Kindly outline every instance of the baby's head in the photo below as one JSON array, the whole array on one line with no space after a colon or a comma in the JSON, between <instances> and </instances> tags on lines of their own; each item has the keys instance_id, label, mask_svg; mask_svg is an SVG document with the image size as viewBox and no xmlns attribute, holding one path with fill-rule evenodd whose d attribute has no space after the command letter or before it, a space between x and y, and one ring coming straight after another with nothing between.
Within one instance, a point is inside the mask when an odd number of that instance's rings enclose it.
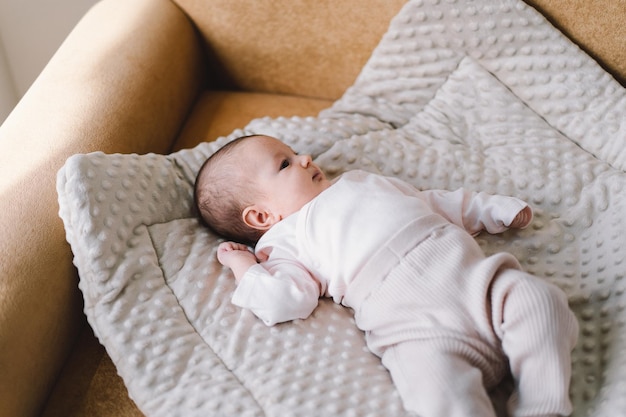
<instances>
[{"instance_id":1,"label":"baby's head","mask_svg":"<svg viewBox=\"0 0 626 417\"><path fill-rule=\"evenodd\" d=\"M222 236L242 243L253 244L272 226L284 218L294 213L328 187L330 183L322 172L312 161L310 156L297 154L290 148L276 138L260 135L240 137L228 143L205 161L197 176L195 186L195 203L202 218L209 227Z\"/></svg>"}]
</instances>

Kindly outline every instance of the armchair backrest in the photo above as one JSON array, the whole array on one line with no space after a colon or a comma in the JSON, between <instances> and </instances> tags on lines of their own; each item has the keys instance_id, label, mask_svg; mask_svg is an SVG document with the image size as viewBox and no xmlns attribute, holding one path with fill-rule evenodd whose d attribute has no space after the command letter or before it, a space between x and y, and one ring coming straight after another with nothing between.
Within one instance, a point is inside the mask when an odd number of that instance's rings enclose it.
<instances>
[{"instance_id":1,"label":"armchair backrest","mask_svg":"<svg viewBox=\"0 0 626 417\"><path fill-rule=\"evenodd\" d=\"M390 21L406 1L402 0L366 0L354 1L314 0L174 0L194 23L204 40L208 55L217 71L211 78L220 80L217 88L224 87L253 91L277 93L331 99L337 99L351 85L389 25Z\"/></svg>"}]
</instances>

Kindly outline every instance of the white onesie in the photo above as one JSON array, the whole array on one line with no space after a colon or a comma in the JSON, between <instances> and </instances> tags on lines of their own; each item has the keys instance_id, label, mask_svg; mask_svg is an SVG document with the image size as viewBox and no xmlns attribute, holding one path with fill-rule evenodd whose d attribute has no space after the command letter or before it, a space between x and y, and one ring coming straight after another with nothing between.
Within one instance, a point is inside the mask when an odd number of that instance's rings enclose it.
<instances>
[{"instance_id":1,"label":"white onesie","mask_svg":"<svg viewBox=\"0 0 626 417\"><path fill-rule=\"evenodd\" d=\"M572 412L568 394L571 350L576 340L577 324L563 293L554 286L521 271L515 258L507 252L485 257L472 235L484 230L490 233L502 233L527 203L514 198L460 190L454 192L437 190L421 191L399 180L359 171L352 171L343 175L327 189L297 212L276 224L261 237L255 249L258 258L267 260L250 268L242 278L233 296L232 303L251 310L268 325L308 317L316 307L320 296L332 297L334 301L354 309L356 325L365 332L368 346L390 371L406 408L423 416L495 416L484 386L491 388L501 380L510 367L518 385L509 405L514 416L567 414ZM544 373L550 369L555 376L546 381Z\"/></svg>"}]
</instances>

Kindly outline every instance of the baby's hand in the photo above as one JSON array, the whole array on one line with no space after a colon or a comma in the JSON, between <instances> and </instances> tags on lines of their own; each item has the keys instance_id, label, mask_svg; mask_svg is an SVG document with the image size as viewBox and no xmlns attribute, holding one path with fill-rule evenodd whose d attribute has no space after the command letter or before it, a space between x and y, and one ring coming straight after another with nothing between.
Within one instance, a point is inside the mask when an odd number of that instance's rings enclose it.
<instances>
[{"instance_id":1,"label":"baby's hand","mask_svg":"<svg viewBox=\"0 0 626 417\"><path fill-rule=\"evenodd\" d=\"M218 246L217 257L219 262L223 265L230 268L233 272L238 283L249 267L256 264L257 260L254 254L250 251L246 245L234 242L223 242Z\"/></svg>"},{"instance_id":2,"label":"baby's hand","mask_svg":"<svg viewBox=\"0 0 626 417\"><path fill-rule=\"evenodd\" d=\"M256 258L253 253L249 250L247 246L239 243L233 242L223 242L218 246L217 257L219 262L224 266L231 267L231 265L235 260L244 258L248 258L256 263Z\"/></svg>"},{"instance_id":3,"label":"baby's hand","mask_svg":"<svg viewBox=\"0 0 626 417\"><path fill-rule=\"evenodd\" d=\"M532 220L533 216L532 209L528 206L521 211L520 211L509 226L511 228L524 228L528 226Z\"/></svg>"}]
</instances>

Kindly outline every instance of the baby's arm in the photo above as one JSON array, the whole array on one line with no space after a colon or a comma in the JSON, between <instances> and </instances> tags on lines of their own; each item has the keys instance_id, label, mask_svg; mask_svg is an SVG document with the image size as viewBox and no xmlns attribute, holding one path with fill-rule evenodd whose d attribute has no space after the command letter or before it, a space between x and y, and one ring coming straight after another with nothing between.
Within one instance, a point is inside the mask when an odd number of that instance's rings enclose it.
<instances>
[{"instance_id":1,"label":"baby's arm","mask_svg":"<svg viewBox=\"0 0 626 417\"><path fill-rule=\"evenodd\" d=\"M513 197L489 194L484 192L473 192L462 189L454 191L431 190L422 192L420 197L426 200L432 208L452 222L464 228L471 234L476 234L482 230L492 233L500 233L510 228L523 228L529 225L533 217L532 210L528 204L523 201Z\"/></svg>"},{"instance_id":2,"label":"baby's arm","mask_svg":"<svg viewBox=\"0 0 626 417\"><path fill-rule=\"evenodd\" d=\"M472 192L460 188L455 191L439 190L427 190L421 191L412 185L393 177L386 177L390 182L404 194L420 198L426 201L432 209L453 223L464 228L471 234L476 234L485 229L490 233L500 233L509 228L526 228L533 219L533 211L527 203L517 198L500 195L494 195L483 192Z\"/></svg>"},{"instance_id":3,"label":"baby's arm","mask_svg":"<svg viewBox=\"0 0 626 417\"><path fill-rule=\"evenodd\" d=\"M297 263L283 259L278 261L265 259L259 259L244 245L232 242L225 242L219 245L217 254L219 262L233 270L238 286L232 298L233 304L251 311L269 326L279 323L293 320L307 318L317 306L321 291L320 286L304 268L300 267Z\"/></svg>"}]
</instances>

